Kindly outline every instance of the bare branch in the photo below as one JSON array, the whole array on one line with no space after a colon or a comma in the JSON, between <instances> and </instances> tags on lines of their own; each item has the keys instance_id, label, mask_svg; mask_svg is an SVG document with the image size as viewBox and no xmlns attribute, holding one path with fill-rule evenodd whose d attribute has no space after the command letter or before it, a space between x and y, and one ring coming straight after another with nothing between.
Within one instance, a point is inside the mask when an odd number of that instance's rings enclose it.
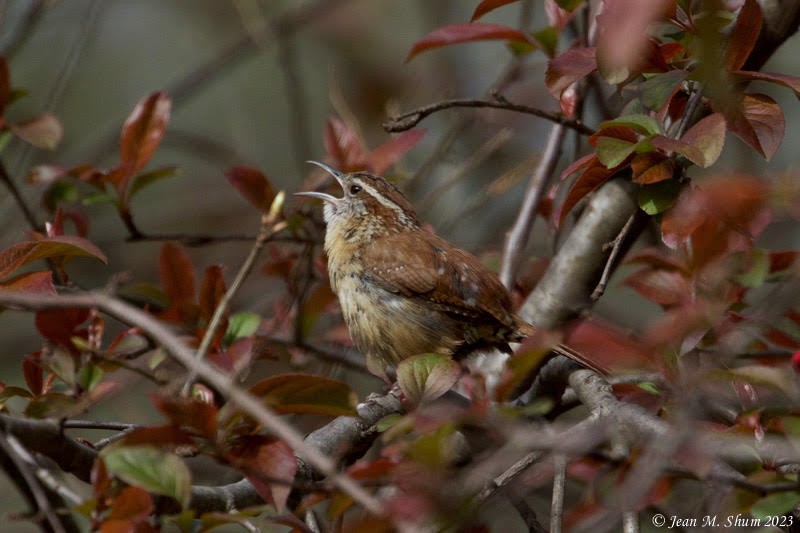
<instances>
[{"instance_id":1,"label":"bare branch","mask_svg":"<svg viewBox=\"0 0 800 533\"><path fill-rule=\"evenodd\" d=\"M470 99L458 99L446 100L427 105L408 112L403 113L391 119L383 124L384 130L391 133L406 131L414 127L426 117L441 110L453 108L492 108L513 111L534 116L545 119L576 131L584 135L592 135L595 131L581 122L557 113L553 113L529 106L512 103L499 96L495 96L492 100Z\"/></svg>"}]
</instances>

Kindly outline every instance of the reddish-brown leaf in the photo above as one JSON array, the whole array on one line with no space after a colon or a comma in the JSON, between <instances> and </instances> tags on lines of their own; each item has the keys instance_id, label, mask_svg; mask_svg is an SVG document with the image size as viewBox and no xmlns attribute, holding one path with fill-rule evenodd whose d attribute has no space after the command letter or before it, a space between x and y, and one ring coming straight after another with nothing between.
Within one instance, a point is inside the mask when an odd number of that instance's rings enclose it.
<instances>
[{"instance_id":1,"label":"reddish-brown leaf","mask_svg":"<svg viewBox=\"0 0 800 533\"><path fill-rule=\"evenodd\" d=\"M618 168L606 168L594 155L589 164L581 175L576 179L570 188L565 199L560 208L555 214L556 226L560 226L563 222L566 216L582 199L602 185L612 177L618 170Z\"/></svg>"},{"instance_id":2,"label":"reddish-brown leaf","mask_svg":"<svg viewBox=\"0 0 800 533\"><path fill-rule=\"evenodd\" d=\"M155 395L151 397L156 408L164 414L173 425L180 427L186 427L211 440L216 437L217 427L217 409L215 405L192 398L179 397L175 396Z\"/></svg>"},{"instance_id":3,"label":"reddish-brown leaf","mask_svg":"<svg viewBox=\"0 0 800 533\"><path fill-rule=\"evenodd\" d=\"M153 509L153 502L149 493L145 490L141 488L127 485L113 501L109 517L110 519L121 520L129 520L133 522L137 522L147 520Z\"/></svg>"},{"instance_id":4,"label":"reddish-brown leaf","mask_svg":"<svg viewBox=\"0 0 800 533\"><path fill-rule=\"evenodd\" d=\"M268 212L275 197L275 193L267 177L257 169L250 167L239 166L233 167L226 171L225 175L231 185L246 199L255 207L264 213Z\"/></svg>"},{"instance_id":5,"label":"reddish-brown leaf","mask_svg":"<svg viewBox=\"0 0 800 533\"><path fill-rule=\"evenodd\" d=\"M8 125L11 132L24 141L36 147L51 150L55 149L61 141L63 134L63 129L59 120L53 114L45 113L21 122Z\"/></svg>"},{"instance_id":6,"label":"reddish-brown leaf","mask_svg":"<svg viewBox=\"0 0 800 533\"><path fill-rule=\"evenodd\" d=\"M292 489L292 484L297 468L297 462L292 449L284 442L263 436L250 436L238 440L230 450L230 459L244 474L264 501L273 505L279 512L284 509L288 496Z\"/></svg>"},{"instance_id":7,"label":"reddish-brown leaf","mask_svg":"<svg viewBox=\"0 0 800 533\"><path fill-rule=\"evenodd\" d=\"M741 70L733 72L733 74L744 79L762 81L778 84L790 89L794 92L796 97L800 98L800 77L783 74L765 72L747 71L742 71Z\"/></svg>"},{"instance_id":8,"label":"reddish-brown leaf","mask_svg":"<svg viewBox=\"0 0 800 533\"><path fill-rule=\"evenodd\" d=\"M93 257L105 263L107 262L105 255L91 242L80 237L68 235L61 235L16 244L0 252L0 280L4 279L19 268L36 260L51 257L60 257L83 256Z\"/></svg>"},{"instance_id":9,"label":"reddish-brown leaf","mask_svg":"<svg viewBox=\"0 0 800 533\"><path fill-rule=\"evenodd\" d=\"M11 97L11 87L10 78L7 60L5 56L1 56L0 59L0 118L2 118L6 108L10 101Z\"/></svg>"},{"instance_id":10,"label":"reddish-brown leaf","mask_svg":"<svg viewBox=\"0 0 800 533\"><path fill-rule=\"evenodd\" d=\"M29 292L54 295L56 294L56 290L52 280L52 271L38 271L36 272L30 272L16 276L0 282L0 292Z\"/></svg>"},{"instance_id":11,"label":"reddish-brown leaf","mask_svg":"<svg viewBox=\"0 0 800 533\"><path fill-rule=\"evenodd\" d=\"M443 26L433 31L426 36L414 43L406 59L407 62L420 53L432 49L448 45L487 40L500 40L532 44L533 42L525 33L505 25L484 23L464 23Z\"/></svg>"},{"instance_id":12,"label":"reddish-brown leaf","mask_svg":"<svg viewBox=\"0 0 800 533\"><path fill-rule=\"evenodd\" d=\"M482 0L480 4L475 9L471 18L471 23L488 13L498 8L506 5L512 3L519 1L517 0Z\"/></svg>"},{"instance_id":13,"label":"reddish-brown leaf","mask_svg":"<svg viewBox=\"0 0 800 533\"><path fill-rule=\"evenodd\" d=\"M545 81L547 87L553 98L560 99L561 93L571 85L587 76L596 70L597 66L594 48L576 48L568 50L549 61Z\"/></svg>"},{"instance_id":14,"label":"reddish-brown leaf","mask_svg":"<svg viewBox=\"0 0 800 533\"><path fill-rule=\"evenodd\" d=\"M582 157L575 161L570 165L561 173L560 178L563 180L567 179L570 176L590 166L596 159L596 154L591 153Z\"/></svg>"},{"instance_id":15,"label":"reddish-brown leaf","mask_svg":"<svg viewBox=\"0 0 800 533\"><path fill-rule=\"evenodd\" d=\"M795 264L799 252L795 251L784 251L780 252L769 252L770 267L769 271L772 273L783 271L788 269Z\"/></svg>"},{"instance_id":16,"label":"reddish-brown leaf","mask_svg":"<svg viewBox=\"0 0 800 533\"><path fill-rule=\"evenodd\" d=\"M226 290L222 266L216 265L207 268L200 285L199 294L200 317L206 321L210 319L223 296ZM220 330L224 333L225 328L221 326Z\"/></svg>"},{"instance_id":17,"label":"reddish-brown leaf","mask_svg":"<svg viewBox=\"0 0 800 533\"><path fill-rule=\"evenodd\" d=\"M263 379L250 389L251 394L257 396L280 413L310 413L336 416L353 414L356 402L356 395L346 383L324 377L305 374L282 374Z\"/></svg>"},{"instance_id":18,"label":"reddish-brown leaf","mask_svg":"<svg viewBox=\"0 0 800 533\"><path fill-rule=\"evenodd\" d=\"M659 182L673 178L674 166L670 159L658 153L651 152L649 153L639 154L631 161L631 165L633 182L643 184L650 184Z\"/></svg>"},{"instance_id":19,"label":"reddish-brown leaf","mask_svg":"<svg viewBox=\"0 0 800 533\"><path fill-rule=\"evenodd\" d=\"M42 366L40 362L41 352L37 351L26 355L22 362L23 376L26 384L31 393L38 396L46 392L44 380L44 374Z\"/></svg>"},{"instance_id":20,"label":"reddish-brown leaf","mask_svg":"<svg viewBox=\"0 0 800 533\"><path fill-rule=\"evenodd\" d=\"M729 107L725 112L728 128L767 160L771 159L779 147L783 139L785 130L785 121L783 113L779 105L769 96L762 94L744 94L738 105Z\"/></svg>"},{"instance_id":21,"label":"reddish-brown leaf","mask_svg":"<svg viewBox=\"0 0 800 533\"><path fill-rule=\"evenodd\" d=\"M697 122L680 140L673 139L659 135L652 139L653 145L662 150L676 152L684 156L691 161L701 167L706 168L715 163L721 154L724 145L726 129L725 117L720 113L713 113Z\"/></svg>"},{"instance_id":22,"label":"reddish-brown leaf","mask_svg":"<svg viewBox=\"0 0 800 533\"><path fill-rule=\"evenodd\" d=\"M145 427L137 428L126 434L123 440L124 445L128 446L149 445L153 445L160 448L169 448L173 449L182 446L193 446L194 442L187 432L172 423L159 426Z\"/></svg>"},{"instance_id":23,"label":"reddish-brown leaf","mask_svg":"<svg viewBox=\"0 0 800 533\"><path fill-rule=\"evenodd\" d=\"M738 15L727 46L725 62L725 66L726 70L731 71L738 70L743 66L750 54L760 33L762 22L762 16L761 9L756 0L745 0L745 1Z\"/></svg>"},{"instance_id":24,"label":"reddish-brown leaf","mask_svg":"<svg viewBox=\"0 0 800 533\"><path fill-rule=\"evenodd\" d=\"M423 129L416 129L402 133L390 140L382 144L370 152L366 158L367 164L374 173L382 174L420 141L427 131Z\"/></svg>"},{"instance_id":25,"label":"reddish-brown leaf","mask_svg":"<svg viewBox=\"0 0 800 533\"><path fill-rule=\"evenodd\" d=\"M691 297L692 292L690 282L682 272L674 270L650 269L643 269L629 276L624 283L649 300L665 307L677 305Z\"/></svg>"},{"instance_id":26,"label":"reddish-brown leaf","mask_svg":"<svg viewBox=\"0 0 800 533\"><path fill-rule=\"evenodd\" d=\"M327 152L332 159L335 167L344 172L364 170L366 163L366 158L363 144L354 128L339 118L332 117L327 121L323 137L324 145Z\"/></svg>"},{"instance_id":27,"label":"reddish-brown leaf","mask_svg":"<svg viewBox=\"0 0 800 533\"><path fill-rule=\"evenodd\" d=\"M613 369L631 369L636 368L640 369L653 368L654 364L651 351L647 346L623 332L608 324L593 320L584 320L569 331L564 341L574 349L584 354L590 359L597 362L598 366Z\"/></svg>"},{"instance_id":28,"label":"reddish-brown leaf","mask_svg":"<svg viewBox=\"0 0 800 533\"><path fill-rule=\"evenodd\" d=\"M126 120L122 129L120 144L120 155L122 165L128 167L131 175L137 172L151 159L162 139L170 117L171 107L171 99L163 92L155 92L140 100Z\"/></svg>"},{"instance_id":29,"label":"reddish-brown leaf","mask_svg":"<svg viewBox=\"0 0 800 533\"><path fill-rule=\"evenodd\" d=\"M159 262L159 270L162 285L173 306L178 306L185 303L194 301L195 293L195 273L190 259L184 248L176 244L167 242L162 247Z\"/></svg>"},{"instance_id":30,"label":"reddish-brown leaf","mask_svg":"<svg viewBox=\"0 0 800 533\"><path fill-rule=\"evenodd\" d=\"M40 334L47 339L59 345L66 347L73 347L71 339L75 334L76 329L89 318L90 312L88 309L51 309L47 310L38 311L35 316L35 325Z\"/></svg>"}]
</instances>

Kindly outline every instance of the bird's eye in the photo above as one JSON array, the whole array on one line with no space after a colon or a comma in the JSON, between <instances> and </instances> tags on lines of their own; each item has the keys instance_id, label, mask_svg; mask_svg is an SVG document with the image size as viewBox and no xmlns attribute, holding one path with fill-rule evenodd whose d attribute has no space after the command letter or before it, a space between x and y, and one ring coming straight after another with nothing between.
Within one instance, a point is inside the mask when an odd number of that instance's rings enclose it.
<instances>
[{"instance_id":1,"label":"bird's eye","mask_svg":"<svg viewBox=\"0 0 800 533\"><path fill-rule=\"evenodd\" d=\"M362 189L362 187L358 185L351 185L349 190L351 194L355 194L359 193Z\"/></svg>"}]
</instances>

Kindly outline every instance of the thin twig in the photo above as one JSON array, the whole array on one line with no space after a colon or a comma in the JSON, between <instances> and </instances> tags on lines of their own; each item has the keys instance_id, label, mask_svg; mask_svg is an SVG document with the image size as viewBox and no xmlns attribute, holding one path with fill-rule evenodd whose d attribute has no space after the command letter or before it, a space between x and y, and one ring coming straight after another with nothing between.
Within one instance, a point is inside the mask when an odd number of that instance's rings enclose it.
<instances>
[{"instance_id":1,"label":"thin twig","mask_svg":"<svg viewBox=\"0 0 800 533\"><path fill-rule=\"evenodd\" d=\"M128 423L103 421L81 420L64 420L60 425L65 429L86 429L122 431L140 427L140 425Z\"/></svg>"},{"instance_id":2,"label":"thin twig","mask_svg":"<svg viewBox=\"0 0 800 533\"><path fill-rule=\"evenodd\" d=\"M500 279L506 287L511 287L516 276L522 253L526 247L537 210L545 189L560 157L565 131L564 125L554 125L551 129L543 155L530 181L515 221L506 239L502 256L502 264L500 272Z\"/></svg>"},{"instance_id":3,"label":"thin twig","mask_svg":"<svg viewBox=\"0 0 800 533\"><path fill-rule=\"evenodd\" d=\"M53 492L57 494L72 505L78 505L83 502L82 498L72 490L56 479L50 471L40 466L34 457L24 445L13 434L8 434L4 436L7 442L18 456L29 465L32 471L43 485Z\"/></svg>"},{"instance_id":4,"label":"thin twig","mask_svg":"<svg viewBox=\"0 0 800 533\"><path fill-rule=\"evenodd\" d=\"M234 296L238 292L246 278L250 273L260 253L271 234L281 230L285 226L284 222L275 224L280 214L284 196L282 191L275 198L269 213L262 216L260 230L258 235L248 255L230 286L221 299L214 311L196 354L198 360L204 359L218 330ZM196 369L191 369L182 389L183 395L188 395L191 386L197 376Z\"/></svg>"},{"instance_id":5,"label":"thin twig","mask_svg":"<svg viewBox=\"0 0 800 533\"><path fill-rule=\"evenodd\" d=\"M506 486L524 472L531 466L540 460L544 456L544 452L540 451L535 451L529 453L515 463L501 474L493 479L477 496L477 501L481 502L485 501L493 495L500 489Z\"/></svg>"},{"instance_id":6,"label":"thin twig","mask_svg":"<svg viewBox=\"0 0 800 533\"><path fill-rule=\"evenodd\" d=\"M38 513L42 515L49 525L55 533L66 533L55 511L51 506L42 486L37 479L32 471L30 466L18 453L9 441L9 436L0 432L0 447L7 456L8 456L24 479L36 503Z\"/></svg>"},{"instance_id":7,"label":"thin twig","mask_svg":"<svg viewBox=\"0 0 800 533\"><path fill-rule=\"evenodd\" d=\"M492 108L513 111L536 116L564 126L585 135L592 135L595 131L581 122L557 113L553 113L529 106L513 103L496 95L491 100L471 99L456 99L440 101L396 116L383 124L384 130L391 133L406 131L414 127L425 118L434 113L445 109L461 107L474 108Z\"/></svg>"},{"instance_id":8,"label":"thin twig","mask_svg":"<svg viewBox=\"0 0 800 533\"><path fill-rule=\"evenodd\" d=\"M563 522L563 508L565 491L566 473L566 465L567 463L566 456L562 454L556 454L553 456L554 466L554 472L551 509L550 533L561 533Z\"/></svg>"},{"instance_id":9,"label":"thin twig","mask_svg":"<svg viewBox=\"0 0 800 533\"><path fill-rule=\"evenodd\" d=\"M609 245L612 249L607 259L600 279L591 296L592 301L597 301L604 293L608 283L612 270L615 265L623 244L631 230L637 214L633 213L629 218L613 241L604 245L604 249L608 249Z\"/></svg>"},{"instance_id":10,"label":"thin twig","mask_svg":"<svg viewBox=\"0 0 800 533\"><path fill-rule=\"evenodd\" d=\"M9 174L7 168L1 159L0 161L0 179L12 195L17 205L22 212L27 222L31 229L38 232L42 232L43 228L37 221L35 216L18 188Z\"/></svg>"},{"instance_id":11,"label":"thin twig","mask_svg":"<svg viewBox=\"0 0 800 533\"><path fill-rule=\"evenodd\" d=\"M31 310L75 308L95 308L119 320L135 325L161 345L171 356L188 369L196 371L197 375L223 394L227 399L255 419L257 423L271 431L305 459L304 460L370 513L374 515L383 515L384 505L352 479L338 470L337 465L328 455L323 454L314 445L305 442L301 433L260 400L238 386L233 379L208 363L195 357L194 351L190 348L166 326L144 311L102 292L87 292L65 295L55 295L20 292L0 293L0 305Z\"/></svg>"}]
</instances>

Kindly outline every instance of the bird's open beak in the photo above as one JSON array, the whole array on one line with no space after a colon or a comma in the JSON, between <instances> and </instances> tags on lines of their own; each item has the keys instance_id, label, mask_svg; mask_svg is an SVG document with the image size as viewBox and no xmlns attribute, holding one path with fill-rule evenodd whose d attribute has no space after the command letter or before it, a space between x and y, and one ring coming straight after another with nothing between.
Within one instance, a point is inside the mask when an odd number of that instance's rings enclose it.
<instances>
[{"instance_id":1,"label":"bird's open beak","mask_svg":"<svg viewBox=\"0 0 800 533\"><path fill-rule=\"evenodd\" d=\"M339 199L329 194L315 191L302 192L294 193L295 196L303 196L317 198L335 204ZM337 181L339 185L343 187L342 179L343 173L333 168L326 164L316 161L309 160L308 163L318 166L332 175Z\"/></svg>"}]
</instances>

